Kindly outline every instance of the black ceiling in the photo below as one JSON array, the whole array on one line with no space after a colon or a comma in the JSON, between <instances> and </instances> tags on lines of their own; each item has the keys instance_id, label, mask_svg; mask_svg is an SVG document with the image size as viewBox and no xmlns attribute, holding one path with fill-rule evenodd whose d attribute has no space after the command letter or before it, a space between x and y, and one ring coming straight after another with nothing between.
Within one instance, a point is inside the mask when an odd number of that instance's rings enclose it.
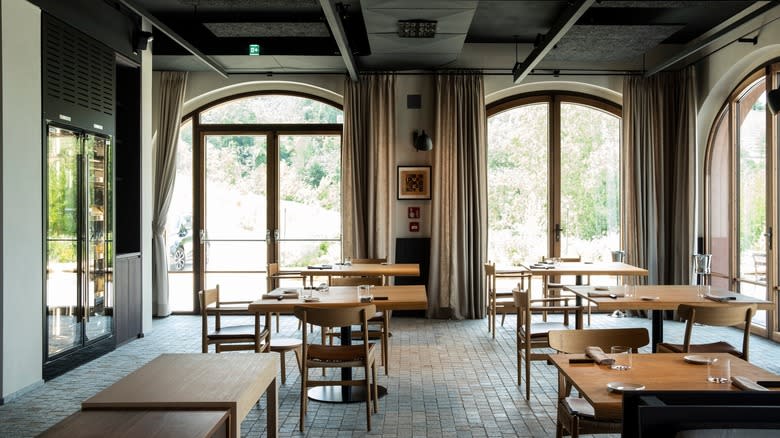
<instances>
[{"instance_id":1,"label":"black ceiling","mask_svg":"<svg viewBox=\"0 0 780 438\"><path fill-rule=\"evenodd\" d=\"M661 57L708 37L747 14L774 6L774 2L736 1L603 1L412 0L183 0L105 0L111 2L121 2L151 17L156 26L153 47L155 69L206 70L212 68L191 54L203 55L228 73L301 72L346 72L348 63L353 62L355 70L403 70L460 67L511 70L516 60L521 63L536 48L542 54L535 65L539 69L644 70L649 59ZM437 20L437 32L434 38L402 38L397 35L397 21L410 19ZM250 43L261 45L261 56L247 56ZM353 61L341 54L339 42L351 52ZM328 19L327 9L335 13L341 28ZM538 49L554 35L558 36L547 50ZM569 27L561 23L573 16L575 20ZM166 27L175 39L167 37L160 27Z\"/></svg>"}]
</instances>

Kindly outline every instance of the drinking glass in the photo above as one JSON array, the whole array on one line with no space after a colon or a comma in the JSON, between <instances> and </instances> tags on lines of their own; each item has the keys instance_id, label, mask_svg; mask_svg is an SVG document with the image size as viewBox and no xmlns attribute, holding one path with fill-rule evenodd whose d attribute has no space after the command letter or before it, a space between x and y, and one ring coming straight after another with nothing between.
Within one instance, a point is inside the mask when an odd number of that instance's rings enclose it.
<instances>
[{"instance_id":1,"label":"drinking glass","mask_svg":"<svg viewBox=\"0 0 780 438\"><path fill-rule=\"evenodd\" d=\"M372 299L371 286L369 285L360 285L357 287L358 301L361 302L370 302Z\"/></svg>"},{"instance_id":2,"label":"drinking glass","mask_svg":"<svg viewBox=\"0 0 780 438\"><path fill-rule=\"evenodd\" d=\"M724 359L714 358L708 362L708 374L707 381L713 383L730 383L730 359Z\"/></svg>"},{"instance_id":3,"label":"drinking glass","mask_svg":"<svg viewBox=\"0 0 780 438\"><path fill-rule=\"evenodd\" d=\"M701 284L697 286L697 296L700 298L704 298L708 295L710 294L710 285L701 285Z\"/></svg>"},{"instance_id":4,"label":"drinking glass","mask_svg":"<svg viewBox=\"0 0 780 438\"><path fill-rule=\"evenodd\" d=\"M631 368L632 364L631 348L624 346L611 346L611 356L614 360L614 362L611 366L611 369L616 370L628 370Z\"/></svg>"}]
</instances>

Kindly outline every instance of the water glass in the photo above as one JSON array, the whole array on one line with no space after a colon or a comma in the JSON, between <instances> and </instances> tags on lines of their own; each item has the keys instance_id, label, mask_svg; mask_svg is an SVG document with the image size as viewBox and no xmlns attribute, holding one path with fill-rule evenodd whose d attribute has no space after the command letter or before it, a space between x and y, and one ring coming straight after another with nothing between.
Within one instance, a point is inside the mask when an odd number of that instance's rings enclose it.
<instances>
[{"instance_id":1,"label":"water glass","mask_svg":"<svg viewBox=\"0 0 780 438\"><path fill-rule=\"evenodd\" d=\"M713 383L730 383L730 359L725 359L714 358L707 363L708 370L707 381Z\"/></svg>"},{"instance_id":2,"label":"water glass","mask_svg":"<svg viewBox=\"0 0 780 438\"><path fill-rule=\"evenodd\" d=\"M710 291L711 287L710 285L701 285L701 284L697 286L697 296L702 299L706 297L708 295L710 295Z\"/></svg>"},{"instance_id":3,"label":"water glass","mask_svg":"<svg viewBox=\"0 0 780 438\"><path fill-rule=\"evenodd\" d=\"M301 293L300 295L302 299L307 300L305 299L309 299L312 297L314 289L312 288L305 288L301 289Z\"/></svg>"},{"instance_id":4,"label":"water glass","mask_svg":"<svg viewBox=\"0 0 780 438\"><path fill-rule=\"evenodd\" d=\"M371 287L370 285L358 285L357 288L357 297L359 302L371 302L372 298Z\"/></svg>"},{"instance_id":5,"label":"water glass","mask_svg":"<svg viewBox=\"0 0 780 438\"><path fill-rule=\"evenodd\" d=\"M628 298L632 298L633 297L635 293L635 289L633 285L628 284L624 284L622 290L623 288L623 291L624 297Z\"/></svg>"},{"instance_id":6,"label":"water glass","mask_svg":"<svg viewBox=\"0 0 780 438\"><path fill-rule=\"evenodd\" d=\"M631 348L626 346L611 346L611 358L614 359L614 363L611 365L611 369L616 370L628 370L631 368L632 364Z\"/></svg>"}]
</instances>

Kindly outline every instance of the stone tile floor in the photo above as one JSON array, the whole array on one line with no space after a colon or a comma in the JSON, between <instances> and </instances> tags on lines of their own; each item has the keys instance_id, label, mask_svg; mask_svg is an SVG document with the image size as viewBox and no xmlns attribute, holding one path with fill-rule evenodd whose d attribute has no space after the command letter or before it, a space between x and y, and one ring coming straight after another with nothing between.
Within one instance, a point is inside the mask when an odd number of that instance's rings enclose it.
<instances>
[{"instance_id":1,"label":"stone tile floor","mask_svg":"<svg viewBox=\"0 0 780 438\"><path fill-rule=\"evenodd\" d=\"M510 315L494 341L488 334L486 320L459 321L396 317L392 321L390 376L379 370L379 383L388 388L388 395L380 400L380 412L372 417L373 429L369 434L365 429L364 404L332 404L311 402L307 413L305 434L298 431L299 376L293 353L287 355L288 381L280 387L279 402L280 437L338 437L369 436L396 437L493 437L503 436L538 437L555 436L556 369L544 362L532 362L532 399L526 402L517 381L514 329L515 321ZM198 316L178 315L154 320L154 329L143 338L126 344L112 352L12 399L0 408L0 437L24 437L35 436L79 409L82 401L164 352L200 352L200 320ZM780 375L780 345L754 335L751 339L751 362ZM737 346L741 344L741 331L729 328L698 327L693 334L698 343L722 338ZM265 396L242 423L242 436L265 436ZM641 318L615 318L602 314L596 314L591 327L650 326L649 320ZM683 323L666 321L664 329L666 340L682 339ZM280 336L298 337L297 320L283 315Z\"/></svg>"}]
</instances>

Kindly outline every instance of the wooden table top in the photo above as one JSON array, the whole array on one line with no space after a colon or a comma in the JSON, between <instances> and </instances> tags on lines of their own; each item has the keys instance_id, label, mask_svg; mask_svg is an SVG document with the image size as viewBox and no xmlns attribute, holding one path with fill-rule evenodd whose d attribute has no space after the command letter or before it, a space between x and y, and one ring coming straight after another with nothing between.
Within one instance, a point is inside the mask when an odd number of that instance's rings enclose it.
<instances>
[{"instance_id":1,"label":"wooden table top","mask_svg":"<svg viewBox=\"0 0 780 438\"><path fill-rule=\"evenodd\" d=\"M717 306L735 304L756 304L760 310L770 310L774 306L772 302L729 291L723 288L711 287L710 296L730 296L736 299L722 302L715 301L697 296L698 290L697 285L661 285L617 286L597 286L602 289L607 287L608 291L596 290L594 286L565 286L566 289L597 305L600 310L610 311L623 309L642 310L675 310L680 304L709 305ZM629 297L619 297L615 299L607 297L589 297L587 293L594 292L601 294L613 293L626 295L627 289L633 290L633 295ZM654 300L646 300L641 297L658 298Z\"/></svg>"},{"instance_id":2,"label":"wooden table top","mask_svg":"<svg viewBox=\"0 0 780 438\"><path fill-rule=\"evenodd\" d=\"M306 276L420 276L419 264L414 263L402 264L391 264L370 264L334 265L326 269L305 268L300 270L301 275Z\"/></svg>"},{"instance_id":3,"label":"wooden table top","mask_svg":"<svg viewBox=\"0 0 780 438\"><path fill-rule=\"evenodd\" d=\"M193 410L188 411L166 410L94 410L76 412L41 434L38 438L55 437L84 438L91 437L135 438L139 437L156 438L209 438L219 431L221 426L225 427L229 417L229 411Z\"/></svg>"},{"instance_id":4,"label":"wooden table top","mask_svg":"<svg viewBox=\"0 0 780 438\"><path fill-rule=\"evenodd\" d=\"M596 417L606 419L620 419L622 415L622 394L609 392L606 386L609 382L635 383L645 385L647 390L740 390L729 384L711 383L707 381L707 365L686 363L683 359L684 353L657 353L653 354L634 354L632 360L632 369L624 371L613 370L607 365L599 365L592 363L569 364L569 358L582 358L585 354L550 354L550 359L559 370L594 407ZM753 380L780 380L780 376L774 374L727 353L712 353L705 356L715 357L720 360L731 359L731 376L743 376Z\"/></svg>"},{"instance_id":5,"label":"wooden table top","mask_svg":"<svg viewBox=\"0 0 780 438\"><path fill-rule=\"evenodd\" d=\"M317 302L304 302L302 298L277 300L278 299L262 299L252 302L248 308L250 312L258 312L262 313L273 312L292 312L294 306L303 304L321 307L346 307L360 304L357 298L357 286L330 286L327 294L323 295L316 291L312 293L321 299ZM387 300L374 299L373 303L380 310L422 310L427 309L427 297L424 285L406 285L402 286L372 286L373 297L387 297ZM277 288L283 290L289 290L292 288Z\"/></svg>"},{"instance_id":6,"label":"wooden table top","mask_svg":"<svg viewBox=\"0 0 780 438\"><path fill-rule=\"evenodd\" d=\"M277 355L265 354L162 354L148 363L82 403L82 409L148 409L152 408L189 409L224 409L230 410L240 428L240 423L270 385L276 385L279 359Z\"/></svg>"},{"instance_id":7,"label":"wooden table top","mask_svg":"<svg viewBox=\"0 0 780 438\"><path fill-rule=\"evenodd\" d=\"M573 275L617 275L648 276L648 270L621 262L561 262L556 264L551 268L534 267L538 265L527 265L528 269L535 275L550 276Z\"/></svg>"}]
</instances>

